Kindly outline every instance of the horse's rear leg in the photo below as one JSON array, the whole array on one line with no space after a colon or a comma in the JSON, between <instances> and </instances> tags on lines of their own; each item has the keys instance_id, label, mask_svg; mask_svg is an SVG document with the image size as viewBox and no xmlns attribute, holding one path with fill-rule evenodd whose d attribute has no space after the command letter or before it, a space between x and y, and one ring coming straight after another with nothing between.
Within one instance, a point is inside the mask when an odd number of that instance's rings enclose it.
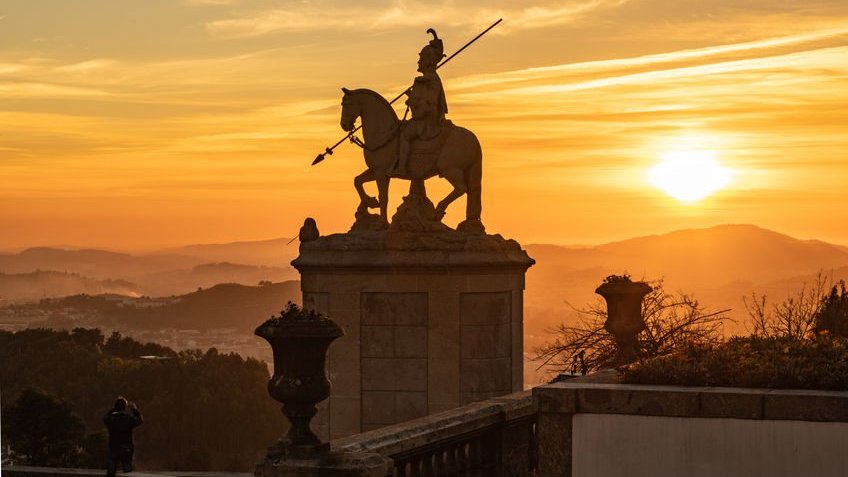
<instances>
[{"instance_id":1,"label":"horse's rear leg","mask_svg":"<svg viewBox=\"0 0 848 477\"><path fill-rule=\"evenodd\" d=\"M442 171L442 176L449 181L453 188L453 190L437 204L436 210L437 218L440 219L444 217L447 207L455 200L467 192L467 187L463 170L455 168Z\"/></svg>"},{"instance_id":2,"label":"horse's rear leg","mask_svg":"<svg viewBox=\"0 0 848 477\"><path fill-rule=\"evenodd\" d=\"M481 203L482 162L480 157L466 173L467 194L467 200L466 221L480 221L482 208Z\"/></svg>"},{"instance_id":3,"label":"horse's rear leg","mask_svg":"<svg viewBox=\"0 0 848 477\"><path fill-rule=\"evenodd\" d=\"M368 195L364 189L363 184L369 182L377 180L375 174L372 169L368 169L354 178L354 186L360 198L360 202L359 209L364 210L370 208L376 208L380 206L380 204L376 198Z\"/></svg>"},{"instance_id":4,"label":"horse's rear leg","mask_svg":"<svg viewBox=\"0 0 848 477\"><path fill-rule=\"evenodd\" d=\"M376 177L378 192L380 212L381 218L384 224L388 224L387 212L388 200L388 196L390 177L383 175Z\"/></svg>"}]
</instances>

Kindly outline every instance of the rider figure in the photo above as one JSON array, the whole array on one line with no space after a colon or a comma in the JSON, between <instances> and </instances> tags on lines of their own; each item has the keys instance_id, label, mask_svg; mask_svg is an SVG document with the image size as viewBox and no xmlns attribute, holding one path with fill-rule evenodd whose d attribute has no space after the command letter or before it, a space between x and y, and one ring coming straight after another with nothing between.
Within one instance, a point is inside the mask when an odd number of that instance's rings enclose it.
<instances>
[{"instance_id":1,"label":"rider figure","mask_svg":"<svg viewBox=\"0 0 848 477\"><path fill-rule=\"evenodd\" d=\"M437 137L444 122L447 111L447 107L444 89L441 80L436 71L437 65L444 56L443 41L437 37L435 30L429 28L427 32L433 34L433 39L420 51L417 70L422 74L414 79L413 85L406 93L408 97L406 103L411 112L411 119L404 125L400 135L399 154L396 173L401 176L408 174L408 163L412 141L417 140L430 140Z\"/></svg>"}]
</instances>

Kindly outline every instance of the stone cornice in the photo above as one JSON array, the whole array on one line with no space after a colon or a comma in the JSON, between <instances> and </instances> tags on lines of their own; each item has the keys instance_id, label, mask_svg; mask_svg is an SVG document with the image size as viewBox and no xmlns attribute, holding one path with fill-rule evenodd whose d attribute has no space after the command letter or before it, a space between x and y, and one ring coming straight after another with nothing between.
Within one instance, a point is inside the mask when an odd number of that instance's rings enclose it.
<instances>
[{"instance_id":1,"label":"stone cornice","mask_svg":"<svg viewBox=\"0 0 848 477\"><path fill-rule=\"evenodd\" d=\"M485 274L505 272L524 272L535 263L516 241L505 239L499 235L472 235L452 231L444 233L396 233L380 232L336 234L301 244L300 255L290 263L302 273L317 271L336 273L380 272L392 274L415 273L476 273Z\"/></svg>"}]
</instances>

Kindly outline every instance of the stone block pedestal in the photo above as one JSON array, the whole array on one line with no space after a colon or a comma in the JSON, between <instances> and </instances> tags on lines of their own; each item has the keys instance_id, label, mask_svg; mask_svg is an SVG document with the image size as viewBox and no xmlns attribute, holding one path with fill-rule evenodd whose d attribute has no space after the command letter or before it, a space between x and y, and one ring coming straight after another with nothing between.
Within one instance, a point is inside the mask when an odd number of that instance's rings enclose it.
<instances>
[{"instance_id":1,"label":"stone block pedestal","mask_svg":"<svg viewBox=\"0 0 848 477\"><path fill-rule=\"evenodd\" d=\"M523 295L525 271L534 263L518 243L495 235L474 235L451 231L435 233L387 232L360 232L327 236L302 244L299 257L292 262L301 274L304 307L325 313L346 332L329 350L328 369L332 387L330 399L321 404L313 426L321 438L334 439L431 414L475 401L523 390Z\"/></svg>"}]
</instances>

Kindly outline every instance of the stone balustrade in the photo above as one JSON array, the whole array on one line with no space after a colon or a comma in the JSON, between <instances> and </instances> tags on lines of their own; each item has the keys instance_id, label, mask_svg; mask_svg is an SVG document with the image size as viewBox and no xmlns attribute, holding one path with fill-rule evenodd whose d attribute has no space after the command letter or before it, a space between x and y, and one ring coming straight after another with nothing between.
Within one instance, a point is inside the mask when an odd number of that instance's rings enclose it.
<instances>
[{"instance_id":1,"label":"stone balustrade","mask_svg":"<svg viewBox=\"0 0 848 477\"><path fill-rule=\"evenodd\" d=\"M331 448L334 453L359 454L379 454L389 459L386 476L503 476L518 477L534 475L535 463L535 432L536 412L530 392L526 391L486 400L421 418L332 441Z\"/></svg>"}]
</instances>

